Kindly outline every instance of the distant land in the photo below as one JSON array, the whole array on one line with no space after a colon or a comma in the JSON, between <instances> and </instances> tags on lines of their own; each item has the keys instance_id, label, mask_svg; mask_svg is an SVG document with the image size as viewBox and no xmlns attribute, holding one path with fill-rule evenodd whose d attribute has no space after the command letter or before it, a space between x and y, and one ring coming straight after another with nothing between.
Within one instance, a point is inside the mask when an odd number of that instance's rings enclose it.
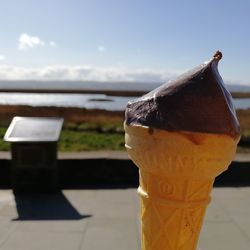
<instances>
[{"instance_id":1,"label":"distant land","mask_svg":"<svg viewBox=\"0 0 250 250\"><path fill-rule=\"evenodd\" d=\"M226 86L230 92L239 92L246 93L250 93L250 85L236 85L226 84Z\"/></svg>"},{"instance_id":2,"label":"distant land","mask_svg":"<svg viewBox=\"0 0 250 250\"><path fill-rule=\"evenodd\" d=\"M97 93L110 95L121 96L139 96L147 92L148 92L164 83L164 82L159 83L147 82L105 82L69 81L33 81L29 80L21 81L10 81L0 80L0 92L23 92L30 93L28 92L37 93L93 93L91 94ZM236 85L226 84L228 90L232 93L250 93L250 85Z\"/></svg>"}]
</instances>

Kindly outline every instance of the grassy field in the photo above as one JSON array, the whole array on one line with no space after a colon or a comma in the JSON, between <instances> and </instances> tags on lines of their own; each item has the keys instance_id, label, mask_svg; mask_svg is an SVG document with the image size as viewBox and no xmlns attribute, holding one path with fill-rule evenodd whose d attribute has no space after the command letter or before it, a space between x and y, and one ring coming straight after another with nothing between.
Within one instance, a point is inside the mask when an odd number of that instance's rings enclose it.
<instances>
[{"instance_id":1,"label":"grassy field","mask_svg":"<svg viewBox=\"0 0 250 250\"><path fill-rule=\"evenodd\" d=\"M71 123L67 124L67 122L64 127L61 135L61 139L59 145L59 151L75 151L98 150L124 150L124 135L122 127L122 121L119 123L109 123L106 121L98 122L88 122L76 124Z\"/></svg>"},{"instance_id":2,"label":"grassy field","mask_svg":"<svg viewBox=\"0 0 250 250\"><path fill-rule=\"evenodd\" d=\"M124 138L123 123L124 117L123 113L110 113L95 112L71 110L73 114L67 110L66 116L60 108L59 114L53 113L53 116L59 116L64 117L65 120L59 144L59 151L77 151L100 150L124 150ZM246 153L250 153L250 109L246 110L238 110L237 113L242 129L242 138L239 145L238 152ZM9 123L8 119L0 122L0 151L9 151L10 145L2 140ZM34 116L35 112L41 114L43 113L32 110L30 114ZM44 109L44 114L48 114L48 109L46 113Z\"/></svg>"},{"instance_id":3,"label":"grassy field","mask_svg":"<svg viewBox=\"0 0 250 250\"><path fill-rule=\"evenodd\" d=\"M63 128L60 139L59 145L59 151L67 152L68 151L79 151L102 150L124 150L124 135L122 127L122 121L118 124L109 123L105 120L102 124L100 121L96 123L95 122L77 123L66 123ZM2 125L0 128L0 138L1 136L0 145L0 151L8 151L10 148L10 144L3 141L2 139L6 131L7 127Z\"/></svg>"}]
</instances>

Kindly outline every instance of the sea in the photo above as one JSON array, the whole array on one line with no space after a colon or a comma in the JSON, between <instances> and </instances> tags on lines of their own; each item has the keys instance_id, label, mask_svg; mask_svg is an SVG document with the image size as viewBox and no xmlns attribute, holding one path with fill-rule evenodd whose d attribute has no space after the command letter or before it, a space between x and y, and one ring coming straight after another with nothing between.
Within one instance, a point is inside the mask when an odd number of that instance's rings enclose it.
<instances>
[{"instance_id":1,"label":"sea","mask_svg":"<svg viewBox=\"0 0 250 250\"><path fill-rule=\"evenodd\" d=\"M113 111L120 111L124 110L129 100L135 99L137 97L125 96L111 96L103 94L58 93L25 93L25 89L31 90L44 89L74 90L78 89L83 90L99 91L97 90L108 91L112 90L121 91L149 91L162 84L160 83L128 83L122 82L116 83L112 82L108 83L92 82L46 82L28 81L24 82L20 81L13 81L11 82L0 82L0 105L25 105L37 107L41 106L54 107L73 107L91 109L101 109ZM234 98L234 104L236 109L246 109L250 108L250 98ZM228 89L231 91L242 92L250 92L250 86L240 85L228 85ZM4 92L4 89L23 89L24 93Z\"/></svg>"}]
</instances>

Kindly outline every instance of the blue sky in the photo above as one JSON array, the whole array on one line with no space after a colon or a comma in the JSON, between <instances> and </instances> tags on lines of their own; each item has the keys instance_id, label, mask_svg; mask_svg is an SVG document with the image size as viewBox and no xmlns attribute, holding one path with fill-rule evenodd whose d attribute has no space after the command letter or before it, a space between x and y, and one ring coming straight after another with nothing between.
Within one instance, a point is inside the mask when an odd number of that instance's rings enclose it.
<instances>
[{"instance_id":1,"label":"blue sky","mask_svg":"<svg viewBox=\"0 0 250 250\"><path fill-rule=\"evenodd\" d=\"M250 15L250 0L235 1L225 0L218 1L212 0L208 1L196 0L182 1L154 0L30 0L1 0L0 42L0 79L37 79L48 80L52 79L93 80L115 80L164 81L193 67L212 57L213 53L218 49L222 51L224 56L219 69L225 82L232 83L250 84Z\"/></svg>"}]
</instances>

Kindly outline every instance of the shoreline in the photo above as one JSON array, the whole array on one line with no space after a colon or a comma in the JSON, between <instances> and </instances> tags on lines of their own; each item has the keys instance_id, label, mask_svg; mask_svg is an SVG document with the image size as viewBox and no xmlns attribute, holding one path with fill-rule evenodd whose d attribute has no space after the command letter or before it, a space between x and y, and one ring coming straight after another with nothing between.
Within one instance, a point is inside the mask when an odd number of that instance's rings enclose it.
<instances>
[{"instance_id":1,"label":"shoreline","mask_svg":"<svg viewBox=\"0 0 250 250\"><path fill-rule=\"evenodd\" d=\"M134 91L118 90L95 90L75 89L36 89L16 89L12 88L8 89L7 88L5 89L0 89L1 94L2 93L34 93L41 94L39 93L54 94L101 94L109 96L130 97L140 96L145 94L149 92L151 90L147 91L142 91L138 90Z\"/></svg>"},{"instance_id":2,"label":"shoreline","mask_svg":"<svg viewBox=\"0 0 250 250\"><path fill-rule=\"evenodd\" d=\"M6 130L14 116L41 117L59 117L64 119L64 130L62 131L61 146L61 151L82 151L106 149L115 150L120 150L122 145L124 144L123 125L125 113L124 111L112 111L96 109L73 108L71 107L67 108L63 107L36 107L21 105L0 105L0 120L1 136L3 137ZM249 153L250 137L250 109L245 110L236 110L241 125L242 133L241 140L239 144L240 148L239 152ZM4 142L1 150L9 150Z\"/></svg>"},{"instance_id":3,"label":"shoreline","mask_svg":"<svg viewBox=\"0 0 250 250\"><path fill-rule=\"evenodd\" d=\"M15 116L35 116L48 117L57 116L61 117L65 119L65 121L72 122L80 122L88 120L97 120L101 118L110 119L114 119L118 118L120 119L124 117L125 110L117 110L93 109L89 109L77 107L67 107L45 106L40 106L18 105L0 105L0 123L5 121L9 121ZM237 109L236 112L243 128L250 128L250 108L247 109ZM247 121L243 123L243 119Z\"/></svg>"},{"instance_id":4,"label":"shoreline","mask_svg":"<svg viewBox=\"0 0 250 250\"><path fill-rule=\"evenodd\" d=\"M0 105L0 125L8 125L14 116L43 117L63 117L65 122L79 123L87 121L96 121L108 119L110 122L114 122L118 120L124 119L124 111L112 111L97 109L89 109L73 107L52 107L42 106L36 107L25 105Z\"/></svg>"},{"instance_id":5,"label":"shoreline","mask_svg":"<svg viewBox=\"0 0 250 250\"><path fill-rule=\"evenodd\" d=\"M48 88L43 88L39 89L39 88L34 89L22 88L24 89L16 88L2 88L1 90L0 88L0 92L5 93L42 93L53 94L51 93L58 94L101 94L109 96L128 97L136 97L144 95L151 91L150 89L148 90L110 90L101 89L97 90L81 89L74 88L76 89L62 89L54 88L56 89ZM250 92L238 92L234 91L236 92L230 92L233 98L250 98Z\"/></svg>"}]
</instances>

